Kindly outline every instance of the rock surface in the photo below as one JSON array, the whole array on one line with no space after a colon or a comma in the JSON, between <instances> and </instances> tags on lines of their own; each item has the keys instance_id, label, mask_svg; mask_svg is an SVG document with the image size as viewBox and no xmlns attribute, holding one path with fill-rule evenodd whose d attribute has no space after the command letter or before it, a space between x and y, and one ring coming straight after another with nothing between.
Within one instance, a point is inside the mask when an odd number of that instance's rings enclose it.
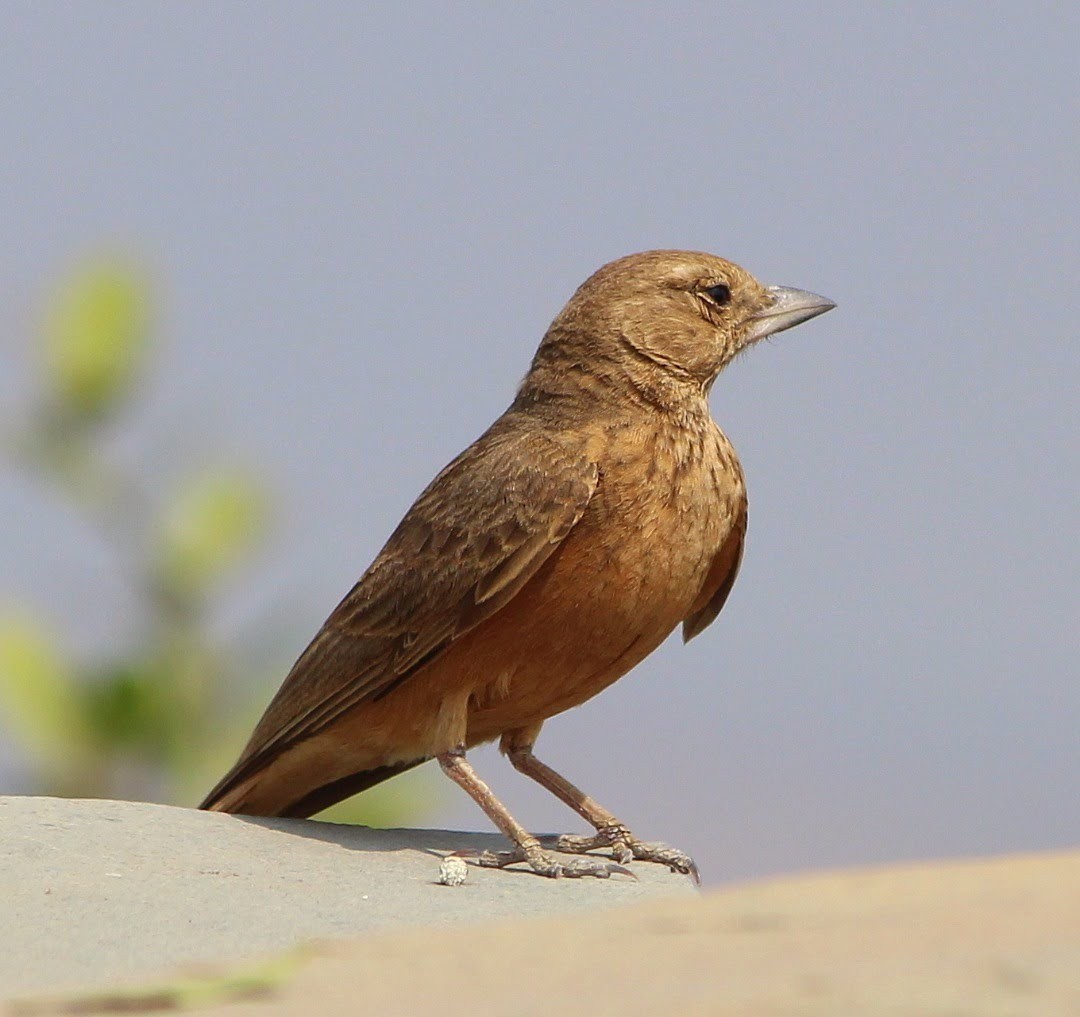
<instances>
[{"instance_id":1,"label":"rock surface","mask_svg":"<svg viewBox=\"0 0 1080 1017\"><path fill-rule=\"evenodd\" d=\"M496 871L470 866L464 886L438 885L441 857L461 848L506 848L501 836L426 830L377 830L309 821L245 818L150 804L3 796L0 811L0 998L70 987L110 983L185 963L232 961L318 939L351 937L389 927L474 922L494 918L591 911L665 894L694 895L690 881L657 866L635 865L639 881L623 878L550 881L524 871Z\"/></svg>"},{"instance_id":2,"label":"rock surface","mask_svg":"<svg viewBox=\"0 0 1080 1017\"><path fill-rule=\"evenodd\" d=\"M451 848L492 843L492 838L430 831L370 831L294 822L254 821L125 803L0 799L0 828L5 857L0 949L1 996L34 994L35 1000L9 1005L8 1014L56 1017L63 1014L150 1013L179 1009L204 1017L352 1017L357 1014L407 1014L411 1017L573 1017L678 1015L682 1017L1077 1017L1080 1013L1080 852L845 871L783 879L695 895L683 880L641 865L642 881L548 881L529 875L471 869L464 887L436 886L441 855ZM291 948L253 963L239 958L271 942ZM107 983L107 992L55 993L63 983ZM216 962L178 971L175 961L196 956ZM150 980L140 971L152 963L159 968ZM324 940L363 933L355 942ZM293 947L316 936L324 942Z\"/></svg>"}]
</instances>

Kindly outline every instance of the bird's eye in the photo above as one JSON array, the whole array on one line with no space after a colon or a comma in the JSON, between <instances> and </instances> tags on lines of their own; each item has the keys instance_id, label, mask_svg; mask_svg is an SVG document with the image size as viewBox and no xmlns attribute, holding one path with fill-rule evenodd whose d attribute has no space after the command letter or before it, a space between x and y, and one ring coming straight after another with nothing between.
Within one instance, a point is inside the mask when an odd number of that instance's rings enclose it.
<instances>
[{"instance_id":1,"label":"bird's eye","mask_svg":"<svg viewBox=\"0 0 1080 1017\"><path fill-rule=\"evenodd\" d=\"M731 296L730 288L725 284L717 284L704 289L704 292L712 302L719 306L723 306L730 302Z\"/></svg>"}]
</instances>

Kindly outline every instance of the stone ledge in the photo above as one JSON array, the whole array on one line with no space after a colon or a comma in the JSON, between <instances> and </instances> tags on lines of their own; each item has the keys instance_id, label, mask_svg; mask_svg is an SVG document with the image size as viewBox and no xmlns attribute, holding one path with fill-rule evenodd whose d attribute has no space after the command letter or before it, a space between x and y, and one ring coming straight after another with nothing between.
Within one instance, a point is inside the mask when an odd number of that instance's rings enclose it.
<instances>
[{"instance_id":1,"label":"stone ledge","mask_svg":"<svg viewBox=\"0 0 1080 1017\"><path fill-rule=\"evenodd\" d=\"M311 941L352 937L383 929L594 911L662 895L694 895L690 881L654 865L635 865L639 879L546 880L526 871L493 871L470 866L468 882L457 888L436 883L442 855L461 848L505 848L499 835L429 830L377 830L303 820L255 819L142 803L0 796L0 998L127 981L180 964L230 962Z\"/></svg>"}]
</instances>

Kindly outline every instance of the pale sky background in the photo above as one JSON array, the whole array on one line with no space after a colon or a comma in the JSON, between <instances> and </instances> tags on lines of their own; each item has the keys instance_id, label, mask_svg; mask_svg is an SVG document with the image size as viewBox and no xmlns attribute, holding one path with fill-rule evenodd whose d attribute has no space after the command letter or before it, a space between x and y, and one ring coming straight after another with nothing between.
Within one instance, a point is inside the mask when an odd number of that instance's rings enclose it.
<instances>
[{"instance_id":1,"label":"pale sky background","mask_svg":"<svg viewBox=\"0 0 1080 1017\"><path fill-rule=\"evenodd\" d=\"M1076 4L659 4L442 5L62 4L0 2L0 397L9 416L32 378L25 349L41 300L72 260L111 244L139 253L160 282L163 347L126 447L155 476L212 455L264 469L281 506L271 555L228 598L228 617L242 618L277 600L290 604L281 674L377 551L420 488L507 405L546 325L589 272L617 255L658 246L706 249L738 261L763 280L828 294L839 309L754 350L716 383L712 409L741 454L750 487L750 530L743 571L719 622L686 648L675 638L600 698L547 724L537 751L643 834L695 853L709 881L859 862L1048 848L1080 841L1080 695L1077 671L1077 283L1079 268ZM138 615L110 558L51 495L7 467L0 474L0 597L30 603L83 647L107 647ZM522 821L536 830L579 829L577 819L487 750L474 761ZM484 816L451 787L428 824L486 829ZM0 752L0 790L27 789L11 746Z\"/></svg>"}]
</instances>

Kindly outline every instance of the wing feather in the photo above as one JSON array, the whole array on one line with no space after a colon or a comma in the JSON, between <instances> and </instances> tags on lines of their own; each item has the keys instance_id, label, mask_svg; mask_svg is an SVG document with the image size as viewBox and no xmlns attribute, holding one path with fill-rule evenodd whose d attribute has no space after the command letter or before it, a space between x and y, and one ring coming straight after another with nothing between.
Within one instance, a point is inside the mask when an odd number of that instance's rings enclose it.
<instances>
[{"instance_id":1,"label":"wing feather","mask_svg":"<svg viewBox=\"0 0 1080 1017\"><path fill-rule=\"evenodd\" d=\"M557 547L581 517L598 483L598 469L579 447L567 441L514 428L504 419L446 467L418 498L362 578L344 598L297 661L270 704L238 762L206 798L205 808L290 746L314 734L363 701L381 698L438 657L454 640L506 605Z\"/></svg>"}]
</instances>

